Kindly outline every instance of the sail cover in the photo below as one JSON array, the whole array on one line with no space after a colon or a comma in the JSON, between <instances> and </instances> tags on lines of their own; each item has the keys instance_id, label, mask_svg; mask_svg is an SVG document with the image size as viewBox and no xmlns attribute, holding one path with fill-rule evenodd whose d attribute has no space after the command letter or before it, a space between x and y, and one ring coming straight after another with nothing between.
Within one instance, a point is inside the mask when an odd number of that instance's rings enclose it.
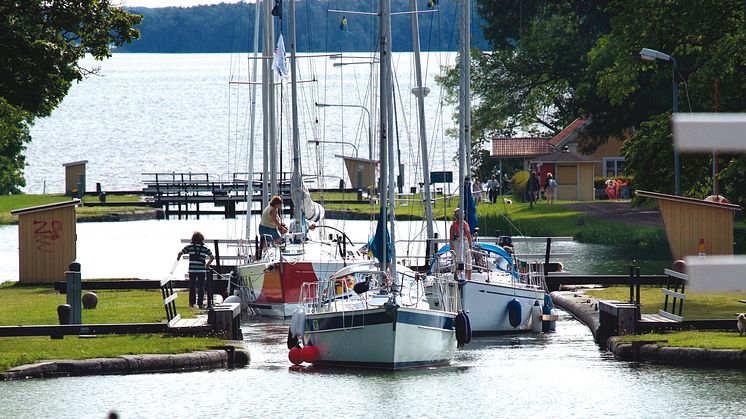
<instances>
[{"instance_id":1,"label":"sail cover","mask_svg":"<svg viewBox=\"0 0 746 419\"><path fill-rule=\"evenodd\" d=\"M291 180L291 194L294 205L301 209L304 218L308 221L318 223L324 218L325 212L324 208L320 204L312 201L310 193L303 182L300 174L293 173Z\"/></svg>"},{"instance_id":2,"label":"sail cover","mask_svg":"<svg viewBox=\"0 0 746 419\"><path fill-rule=\"evenodd\" d=\"M472 194L472 189L471 184L467 182L465 185L465 212L464 212L466 220L470 228L470 233L474 235L477 225L478 221L476 213L476 206L475 201Z\"/></svg>"}]
</instances>

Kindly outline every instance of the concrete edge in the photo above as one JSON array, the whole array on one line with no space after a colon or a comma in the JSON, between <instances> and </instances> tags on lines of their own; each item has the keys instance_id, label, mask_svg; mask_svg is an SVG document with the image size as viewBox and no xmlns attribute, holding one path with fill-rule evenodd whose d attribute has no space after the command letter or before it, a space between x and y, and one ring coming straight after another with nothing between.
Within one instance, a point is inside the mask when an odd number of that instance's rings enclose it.
<instances>
[{"instance_id":1,"label":"concrete edge","mask_svg":"<svg viewBox=\"0 0 746 419\"><path fill-rule=\"evenodd\" d=\"M608 350L614 354L615 359L626 361L645 361L671 364L714 367L737 369L746 369L746 350L724 349L709 349L686 347L680 347L664 346L654 343L640 344L637 353L633 349L633 345L629 343L621 343L619 337L610 337L608 341Z\"/></svg>"},{"instance_id":2,"label":"concrete edge","mask_svg":"<svg viewBox=\"0 0 746 419\"><path fill-rule=\"evenodd\" d=\"M0 381L9 380L78 376L176 372L196 371L201 370L246 367L250 361L250 352L243 341L227 341L226 344L206 350L180 354L154 354L124 355L113 358L98 358L78 360L53 360L19 366L10 369L0 374Z\"/></svg>"},{"instance_id":3,"label":"concrete edge","mask_svg":"<svg viewBox=\"0 0 746 419\"><path fill-rule=\"evenodd\" d=\"M598 331L600 327L600 318L598 310L598 300L590 297L580 292L570 291L552 291L550 295L554 304L569 313L589 328L596 342L598 338Z\"/></svg>"},{"instance_id":4,"label":"concrete edge","mask_svg":"<svg viewBox=\"0 0 746 419\"><path fill-rule=\"evenodd\" d=\"M615 359L623 361L644 361L683 365L717 367L735 369L746 369L746 350L710 349L683 347L662 346L656 343L641 344L635 349L631 343L622 343L620 337L612 336L604 343L598 342L598 332L600 325L600 318L598 310L598 300L587 296L581 292L569 291L555 291L550 294L554 303L591 329L595 341L614 355Z\"/></svg>"}]
</instances>

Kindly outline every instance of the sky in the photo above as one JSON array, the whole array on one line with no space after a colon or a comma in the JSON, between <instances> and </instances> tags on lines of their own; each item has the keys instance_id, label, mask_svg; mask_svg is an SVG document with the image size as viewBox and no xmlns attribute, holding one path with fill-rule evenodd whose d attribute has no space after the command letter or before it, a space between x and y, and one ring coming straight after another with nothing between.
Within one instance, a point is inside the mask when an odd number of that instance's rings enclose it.
<instances>
[{"instance_id":1,"label":"sky","mask_svg":"<svg viewBox=\"0 0 746 419\"><path fill-rule=\"evenodd\" d=\"M242 0L121 0L124 5L132 7L150 7L154 8L159 7L177 6L182 7L189 7L198 5L223 3L236 3ZM111 4L115 3L113 0Z\"/></svg>"}]
</instances>

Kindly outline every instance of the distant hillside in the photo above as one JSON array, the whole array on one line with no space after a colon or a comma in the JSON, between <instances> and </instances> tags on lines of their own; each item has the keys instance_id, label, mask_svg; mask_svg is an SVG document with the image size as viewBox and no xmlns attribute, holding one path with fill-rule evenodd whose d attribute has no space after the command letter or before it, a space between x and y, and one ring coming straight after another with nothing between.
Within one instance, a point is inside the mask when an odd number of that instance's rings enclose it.
<instances>
[{"instance_id":1,"label":"distant hillside","mask_svg":"<svg viewBox=\"0 0 746 419\"><path fill-rule=\"evenodd\" d=\"M164 8L131 8L127 10L145 16L140 26L141 39L116 50L120 52L151 52L168 53L249 51L253 44L253 30L255 3L222 4L187 8L172 7ZM298 52L341 51L372 51L377 49L376 37L378 25L376 16L352 14L346 16L347 30L339 29L343 14L327 11L332 8L355 11L376 12L369 7L377 7L377 3L369 0L346 0L342 2L322 0L298 0L296 4ZM426 0L418 0L422 9L429 12L420 14L420 41L422 51L456 50L458 39L458 4L453 1L440 0L440 6L432 12L428 9ZM409 15L392 16L393 38L393 48L397 51L407 51L411 49L411 19ZM484 48L484 42L477 23L472 23L472 44ZM392 12L408 10L409 0L392 0ZM288 29L287 14L288 2L284 1L284 11L283 32L287 39Z\"/></svg>"}]
</instances>

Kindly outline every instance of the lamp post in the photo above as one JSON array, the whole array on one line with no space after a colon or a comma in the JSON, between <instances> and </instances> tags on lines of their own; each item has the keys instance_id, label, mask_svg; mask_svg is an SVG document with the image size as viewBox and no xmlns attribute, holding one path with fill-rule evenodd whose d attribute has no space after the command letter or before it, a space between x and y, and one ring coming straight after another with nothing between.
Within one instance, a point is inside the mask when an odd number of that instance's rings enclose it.
<instances>
[{"instance_id":1,"label":"lamp post","mask_svg":"<svg viewBox=\"0 0 746 419\"><path fill-rule=\"evenodd\" d=\"M349 142L342 141L320 140L307 140L308 144L315 144L317 145L321 143L332 144L346 144L352 146L355 151L355 156L357 159L358 155L358 150L356 146L353 143Z\"/></svg>"},{"instance_id":2,"label":"lamp post","mask_svg":"<svg viewBox=\"0 0 746 419\"><path fill-rule=\"evenodd\" d=\"M368 140L369 148L369 159L372 160L373 159L372 124L372 117L370 111L366 107L361 105L347 104L336 104L318 103L314 103L316 107L338 107L359 108L363 110L367 113L368 117L368 132L369 142ZM357 148L355 148L356 152L356 158L357 156ZM324 140L319 142L325 142ZM351 144L350 142L345 144Z\"/></svg>"},{"instance_id":3,"label":"lamp post","mask_svg":"<svg viewBox=\"0 0 746 419\"><path fill-rule=\"evenodd\" d=\"M646 48L642 48L640 52L640 56L643 60L650 61L662 60L663 61L670 61L672 66L672 103L672 113L675 114L678 112L678 86L676 79L677 64L675 58L672 56L653 49ZM674 146L674 169L675 191L675 195L680 196L681 194L680 167L680 157L678 149Z\"/></svg>"}]
</instances>

